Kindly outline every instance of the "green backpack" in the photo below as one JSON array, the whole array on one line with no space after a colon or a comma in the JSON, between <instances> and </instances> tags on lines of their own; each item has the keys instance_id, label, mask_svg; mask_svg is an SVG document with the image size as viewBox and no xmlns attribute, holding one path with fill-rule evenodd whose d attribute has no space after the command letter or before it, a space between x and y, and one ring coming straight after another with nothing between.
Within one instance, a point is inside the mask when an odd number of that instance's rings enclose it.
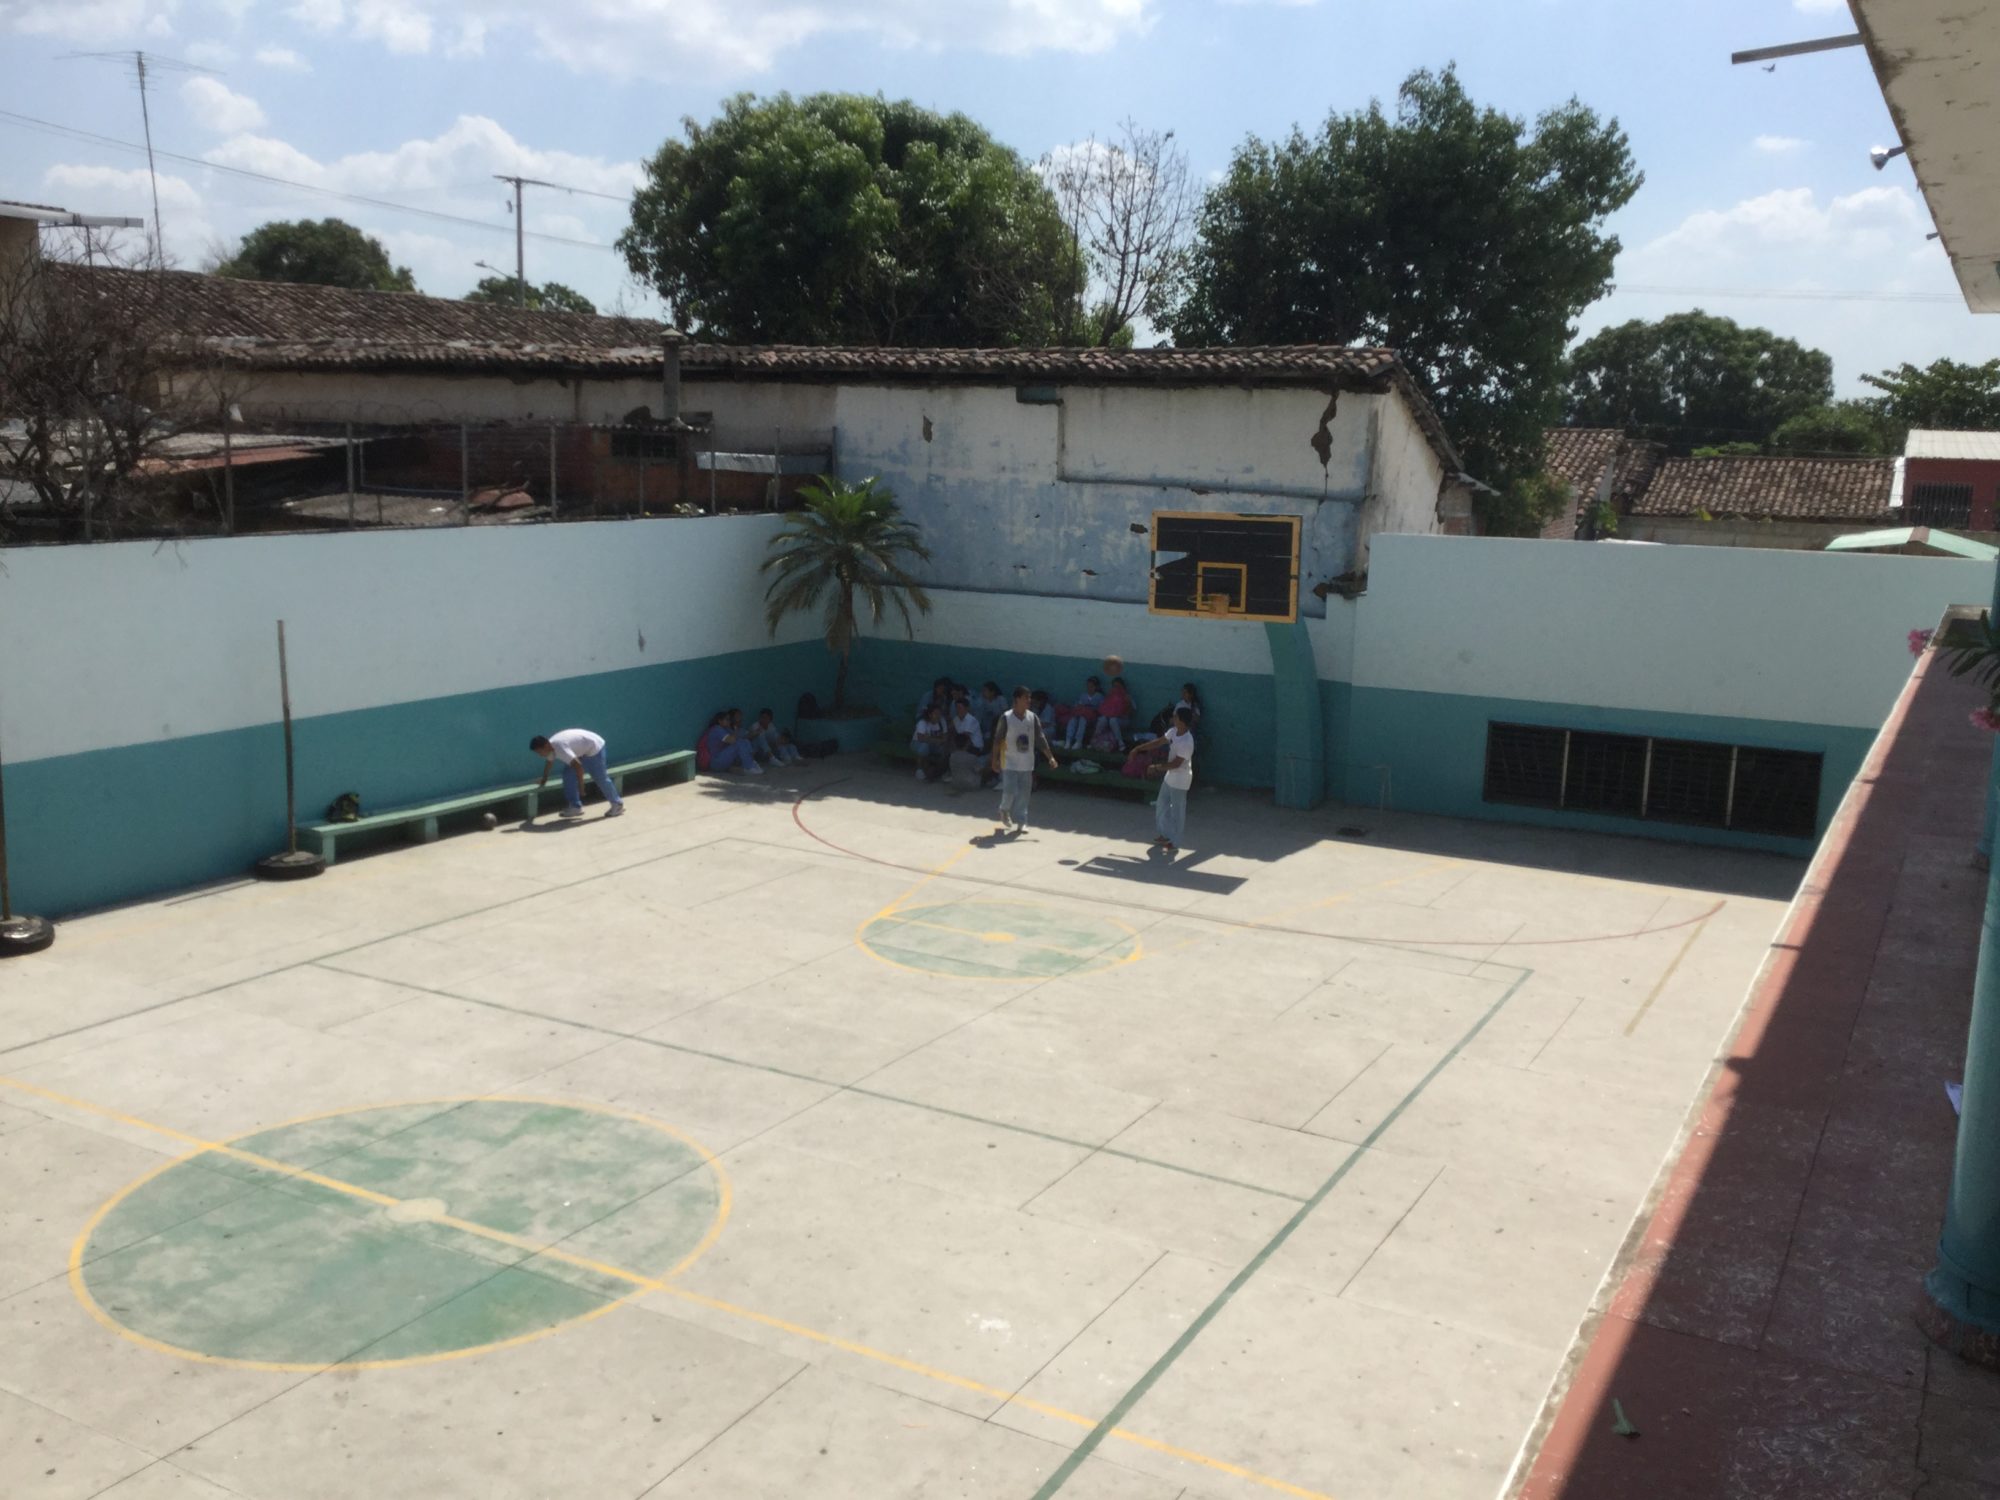
<instances>
[{"instance_id":1,"label":"green backpack","mask_svg":"<svg viewBox=\"0 0 2000 1500\"><path fill-rule=\"evenodd\" d=\"M361 806L358 794L353 792L346 792L335 798L327 808L326 817L328 822L354 822L360 820Z\"/></svg>"}]
</instances>

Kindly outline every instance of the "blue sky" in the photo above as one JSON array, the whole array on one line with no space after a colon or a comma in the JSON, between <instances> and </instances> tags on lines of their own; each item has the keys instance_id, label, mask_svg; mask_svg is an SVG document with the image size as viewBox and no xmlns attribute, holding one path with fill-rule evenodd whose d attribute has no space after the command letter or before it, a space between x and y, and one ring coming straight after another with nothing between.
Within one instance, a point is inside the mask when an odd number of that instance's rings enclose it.
<instances>
[{"instance_id":1,"label":"blue sky","mask_svg":"<svg viewBox=\"0 0 2000 1500\"><path fill-rule=\"evenodd\" d=\"M1619 291L1586 314L1582 330L1701 305L1829 350L1843 391L1862 373L1906 360L1991 357L2000 325L1966 313L1905 162L1875 173L1866 152L1894 135L1864 55L1854 50L1786 61L1774 72L1729 66L1731 50L1850 30L1841 0L1216 0L319 0L0 0L0 108L127 142L140 139L138 96L118 65L64 54L134 46L213 67L213 75L161 74L152 98L156 144L184 156L491 223L490 231L229 176L186 160L161 163L167 248L185 266L268 218L340 214L383 238L430 293L456 296L482 276L481 258L511 271L513 238L496 172L517 172L617 195L683 116L708 117L734 91L875 90L970 114L1028 158L1112 129L1124 116L1177 131L1199 178L1220 169L1246 134L1272 135L1392 93L1410 69L1455 62L1474 97L1527 116L1574 94L1624 125L1648 182L1614 226L1624 243ZM0 119L0 194L97 212L145 212L143 160L128 151ZM529 276L571 283L605 307L657 310L607 251L530 239ZM564 238L609 243L625 219L617 201L530 190L528 228Z\"/></svg>"}]
</instances>

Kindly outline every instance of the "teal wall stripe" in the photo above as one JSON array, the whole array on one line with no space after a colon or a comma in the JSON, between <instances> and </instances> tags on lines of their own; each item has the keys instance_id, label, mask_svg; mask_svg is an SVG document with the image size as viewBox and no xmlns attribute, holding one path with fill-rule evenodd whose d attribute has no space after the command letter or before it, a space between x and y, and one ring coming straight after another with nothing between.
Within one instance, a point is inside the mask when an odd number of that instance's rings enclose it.
<instances>
[{"instance_id":1,"label":"teal wall stripe","mask_svg":"<svg viewBox=\"0 0 2000 1500\"><path fill-rule=\"evenodd\" d=\"M1347 720L1346 753L1333 770L1335 795L1354 804L1377 806L1384 766L1388 768L1389 802L1394 809L1769 850L1797 855L1810 854L1814 841L1745 834L1686 825L1486 803L1482 796L1487 724L1498 721L1820 752L1824 757L1818 822L1823 831L1874 741L1875 730L1356 687L1337 713Z\"/></svg>"},{"instance_id":2,"label":"teal wall stripe","mask_svg":"<svg viewBox=\"0 0 2000 1500\"><path fill-rule=\"evenodd\" d=\"M1312 640L1303 618L1286 623L1267 622L1265 628L1273 666L1274 694L1274 800L1282 807L1305 810L1318 806L1325 796L1327 752L1326 728Z\"/></svg>"},{"instance_id":3,"label":"teal wall stripe","mask_svg":"<svg viewBox=\"0 0 2000 1500\"><path fill-rule=\"evenodd\" d=\"M718 707L771 708L787 723L800 693L831 691L832 662L822 642L810 642L295 720L299 821L317 822L334 796L352 790L367 812L534 778L541 768L525 746L530 735L581 724L604 734L613 760L689 746ZM16 908L51 917L246 872L256 858L284 847L284 773L281 727L274 724L13 764L6 767L9 863Z\"/></svg>"},{"instance_id":4,"label":"teal wall stripe","mask_svg":"<svg viewBox=\"0 0 2000 1500\"><path fill-rule=\"evenodd\" d=\"M946 674L976 690L984 680L994 680L1006 694L1016 683L1049 690L1053 703L1071 702L1080 694L1085 676L1102 675L1100 657L1036 654L995 647L967 647L871 637L857 644L848 691L852 702L874 704L895 718L907 718L936 677ZM1265 675L1190 670L1142 663L1128 666L1124 675L1139 707L1137 728L1143 731L1156 713L1176 697L1183 682L1193 680L1201 695L1205 711L1197 743L1196 778L1257 789L1273 787L1274 679Z\"/></svg>"}]
</instances>

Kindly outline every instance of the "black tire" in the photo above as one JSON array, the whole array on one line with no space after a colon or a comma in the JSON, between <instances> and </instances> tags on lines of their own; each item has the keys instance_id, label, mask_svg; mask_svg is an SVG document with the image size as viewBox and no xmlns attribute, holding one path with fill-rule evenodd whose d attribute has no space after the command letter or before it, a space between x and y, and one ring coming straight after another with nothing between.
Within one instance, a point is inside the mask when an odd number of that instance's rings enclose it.
<instances>
[{"instance_id":1,"label":"black tire","mask_svg":"<svg viewBox=\"0 0 2000 1500\"><path fill-rule=\"evenodd\" d=\"M291 881L311 878L322 874L326 863L320 855L302 850L271 855L257 861L252 870L256 878L268 881Z\"/></svg>"},{"instance_id":2,"label":"black tire","mask_svg":"<svg viewBox=\"0 0 2000 1500\"><path fill-rule=\"evenodd\" d=\"M49 948L55 940L55 929L53 924L39 916L13 917L0 923L0 958L29 955Z\"/></svg>"}]
</instances>

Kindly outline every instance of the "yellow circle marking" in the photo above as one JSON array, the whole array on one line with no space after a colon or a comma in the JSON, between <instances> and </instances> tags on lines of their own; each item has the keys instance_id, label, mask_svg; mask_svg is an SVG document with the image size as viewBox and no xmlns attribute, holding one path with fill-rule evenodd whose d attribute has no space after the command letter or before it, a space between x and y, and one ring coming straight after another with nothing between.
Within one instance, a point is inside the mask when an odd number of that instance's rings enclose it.
<instances>
[{"instance_id":1,"label":"yellow circle marking","mask_svg":"<svg viewBox=\"0 0 2000 1500\"><path fill-rule=\"evenodd\" d=\"M656 1277L597 1263L594 1268L633 1285L629 1293L587 1312L514 1337L447 1351L388 1360L299 1362L263 1361L213 1355L163 1342L130 1328L105 1310L90 1293L83 1273L87 1243L104 1219L130 1196L170 1170L227 1147L230 1142L207 1144L163 1163L118 1191L93 1213L70 1248L68 1280L75 1297L95 1321L118 1336L154 1352L204 1364L277 1372L315 1372L330 1369L380 1370L439 1363L512 1348L594 1320L628 1305L684 1273L716 1243L733 1209L733 1187L719 1159L700 1142L676 1128L637 1112L577 1101L518 1095L474 1095L400 1101L314 1113L266 1125L231 1138L232 1142L322 1120L391 1109L474 1103L526 1104L561 1108L636 1122L675 1139L695 1152L713 1175L719 1192L715 1216L701 1240L668 1271ZM507 1243L521 1243L517 1237L438 1214L430 1221L450 1223ZM369 1201L382 1202L384 1195L342 1183L337 1188ZM334 1186L332 1180L313 1173L313 1181ZM560 1254L554 1246L545 1246L541 1251ZM412 1200L428 1209L429 1200Z\"/></svg>"},{"instance_id":2,"label":"yellow circle marking","mask_svg":"<svg viewBox=\"0 0 2000 1500\"><path fill-rule=\"evenodd\" d=\"M1130 938L1131 949L1117 958L1099 962L1099 954L1052 947L1004 930L978 931L919 922L903 915L906 911L930 909L893 903L858 923L852 941L878 963L932 979L941 978L969 982L1036 982L1078 974L1095 974L1138 962L1146 955L1140 930L1119 918L1092 913L1090 919L1122 930ZM1061 953L1078 959L1078 967L1057 975L1039 975L1032 973L977 975L959 974L905 963L882 953L873 945L868 932L877 922L899 921L907 925L934 926L980 942L1012 942ZM1012 907L1045 913L1053 909L1044 903L978 899L939 904L943 907L962 905L981 908Z\"/></svg>"}]
</instances>

